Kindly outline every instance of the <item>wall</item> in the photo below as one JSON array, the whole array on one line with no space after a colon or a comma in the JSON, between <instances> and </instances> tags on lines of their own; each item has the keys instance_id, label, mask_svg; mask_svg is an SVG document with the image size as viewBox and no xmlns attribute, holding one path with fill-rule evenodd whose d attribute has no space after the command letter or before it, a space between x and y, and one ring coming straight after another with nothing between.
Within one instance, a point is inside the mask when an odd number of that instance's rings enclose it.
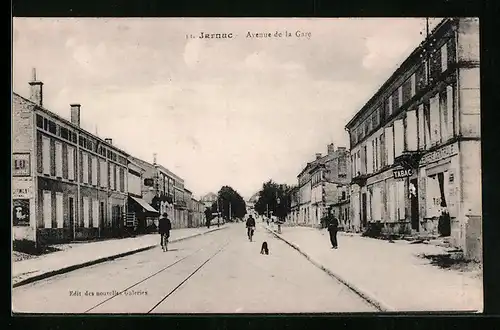
<instances>
[{"instance_id":1,"label":"wall","mask_svg":"<svg viewBox=\"0 0 500 330\"><path fill-rule=\"evenodd\" d=\"M12 140L12 188L12 221L15 217L23 220L12 224L13 239L25 239L35 241L36 215L35 183L33 178L36 162L34 155L33 142L34 138L33 115L33 111L34 105L30 102L15 94L13 95ZM16 175L23 175L22 177Z\"/></svg>"}]
</instances>

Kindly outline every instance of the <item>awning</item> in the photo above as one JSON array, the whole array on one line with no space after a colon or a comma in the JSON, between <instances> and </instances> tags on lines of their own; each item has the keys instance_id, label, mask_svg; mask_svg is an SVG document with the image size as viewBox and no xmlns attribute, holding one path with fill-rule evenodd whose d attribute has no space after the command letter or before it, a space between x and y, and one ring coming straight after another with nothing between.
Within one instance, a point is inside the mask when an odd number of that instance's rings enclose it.
<instances>
[{"instance_id":1,"label":"awning","mask_svg":"<svg viewBox=\"0 0 500 330\"><path fill-rule=\"evenodd\" d=\"M144 209L149 212L158 213L160 213L155 209L149 204L144 200L143 199L131 196L128 196L136 202Z\"/></svg>"}]
</instances>

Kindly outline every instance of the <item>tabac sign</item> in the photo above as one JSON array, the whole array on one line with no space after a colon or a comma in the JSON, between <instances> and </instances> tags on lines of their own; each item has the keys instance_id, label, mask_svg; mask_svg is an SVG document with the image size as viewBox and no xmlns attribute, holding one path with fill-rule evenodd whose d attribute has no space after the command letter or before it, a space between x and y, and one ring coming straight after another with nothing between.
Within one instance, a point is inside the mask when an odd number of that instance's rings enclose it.
<instances>
[{"instance_id":1,"label":"tabac sign","mask_svg":"<svg viewBox=\"0 0 500 330\"><path fill-rule=\"evenodd\" d=\"M413 174L413 170L410 168L405 169L393 170L393 177L396 179L411 177Z\"/></svg>"}]
</instances>

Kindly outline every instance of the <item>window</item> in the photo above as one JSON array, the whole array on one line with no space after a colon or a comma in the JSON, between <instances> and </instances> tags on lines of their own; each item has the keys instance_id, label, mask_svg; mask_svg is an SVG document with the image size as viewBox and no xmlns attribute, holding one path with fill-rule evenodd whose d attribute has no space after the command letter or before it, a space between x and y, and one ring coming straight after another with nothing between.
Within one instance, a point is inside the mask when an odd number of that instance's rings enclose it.
<instances>
[{"instance_id":1,"label":"window","mask_svg":"<svg viewBox=\"0 0 500 330\"><path fill-rule=\"evenodd\" d=\"M50 175L51 173L50 169L51 169L50 145L50 140L47 136L42 136L42 158L43 174Z\"/></svg>"},{"instance_id":2,"label":"window","mask_svg":"<svg viewBox=\"0 0 500 330\"><path fill-rule=\"evenodd\" d=\"M427 61L423 60L422 64L418 67L415 73L416 87L416 91L418 92L425 88L426 84L427 84L426 79L426 62Z\"/></svg>"},{"instance_id":3,"label":"window","mask_svg":"<svg viewBox=\"0 0 500 330\"><path fill-rule=\"evenodd\" d=\"M395 158L403 154L404 148L404 127L402 118L394 121L394 156Z\"/></svg>"},{"instance_id":4,"label":"window","mask_svg":"<svg viewBox=\"0 0 500 330\"><path fill-rule=\"evenodd\" d=\"M82 155L82 167L83 183L88 183L89 177L89 169L88 154L87 154L83 152Z\"/></svg>"},{"instance_id":5,"label":"window","mask_svg":"<svg viewBox=\"0 0 500 330\"><path fill-rule=\"evenodd\" d=\"M48 131L53 134L57 134L57 130L55 122L49 120L48 123Z\"/></svg>"},{"instance_id":6,"label":"window","mask_svg":"<svg viewBox=\"0 0 500 330\"><path fill-rule=\"evenodd\" d=\"M426 205L427 209L426 216L427 218L436 217L440 215L440 209L442 206L446 206L449 198L447 195L448 189L448 181L449 179L447 171L443 171L432 175L427 176L426 189Z\"/></svg>"},{"instance_id":7,"label":"window","mask_svg":"<svg viewBox=\"0 0 500 330\"><path fill-rule=\"evenodd\" d=\"M92 185L97 185L97 181L98 175L97 171L98 166L97 165L97 159L94 155L92 158Z\"/></svg>"},{"instance_id":8,"label":"window","mask_svg":"<svg viewBox=\"0 0 500 330\"><path fill-rule=\"evenodd\" d=\"M367 141L367 143L365 147L366 157L365 155L366 161L366 173L368 174L373 172L373 160L372 156L373 154L372 145L372 141Z\"/></svg>"},{"instance_id":9,"label":"window","mask_svg":"<svg viewBox=\"0 0 500 330\"><path fill-rule=\"evenodd\" d=\"M57 228L62 228L64 227L63 214L63 194L59 192L56 192L56 218Z\"/></svg>"},{"instance_id":10,"label":"window","mask_svg":"<svg viewBox=\"0 0 500 330\"><path fill-rule=\"evenodd\" d=\"M110 163L109 165L110 171L110 189L116 190L115 181L115 165Z\"/></svg>"},{"instance_id":11,"label":"window","mask_svg":"<svg viewBox=\"0 0 500 330\"><path fill-rule=\"evenodd\" d=\"M120 168L120 167L116 165L115 168L115 173L116 171L115 177L115 181L116 185L115 190L120 190L121 186Z\"/></svg>"},{"instance_id":12,"label":"window","mask_svg":"<svg viewBox=\"0 0 500 330\"><path fill-rule=\"evenodd\" d=\"M379 141L379 137L377 137L373 140L374 146L374 170L377 171L380 169L380 160Z\"/></svg>"},{"instance_id":13,"label":"window","mask_svg":"<svg viewBox=\"0 0 500 330\"><path fill-rule=\"evenodd\" d=\"M393 99L392 95L388 97L387 102L387 113L388 113L387 117L390 117L392 115L393 111L393 102L392 98Z\"/></svg>"},{"instance_id":14,"label":"window","mask_svg":"<svg viewBox=\"0 0 500 330\"><path fill-rule=\"evenodd\" d=\"M398 111L399 107L399 89L398 89L394 91L392 95L392 102L391 113L395 113Z\"/></svg>"},{"instance_id":15,"label":"window","mask_svg":"<svg viewBox=\"0 0 500 330\"><path fill-rule=\"evenodd\" d=\"M443 72L447 70L448 68L448 58L447 43L445 43L441 48L441 71Z\"/></svg>"},{"instance_id":16,"label":"window","mask_svg":"<svg viewBox=\"0 0 500 330\"><path fill-rule=\"evenodd\" d=\"M37 114L36 117L36 126L40 128L43 128L43 117Z\"/></svg>"},{"instance_id":17,"label":"window","mask_svg":"<svg viewBox=\"0 0 500 330\"><path fill-rule=\"evenodd\" d=\"M399 86L398 91L398 108L400 108L402 106L403 102L403 90L402 86Z\"/></svg>"},{"instance_id":18,"label":"window","mask_svg":"<svg viewBox=\"0 0 500 330\"><path fill-rule=\"evenodd\" d=\"M448 137L448 127L452 127L453 122L452 121L449 125L447 121L448 120L447 107L447 100L446 89L445 91L439 94L440 100L439 99L440 121L440 141L444 142L447 141Z\"/></svg>"},{"instance_id":19,"label":"window","mask_svg":"<svg viewBox=\"0 0 500 330\"><path fill-rule=\"evenodd\" d=\"M417 115L415 110L411 110L407 112L406 117L406 138L407 150L412 151L416 151L418 147L418 142L417 119Z\"/></svg>"},{"instance_id":20,"label":"window","mask_svg":"<svg viewBox=\"0 0 500 330\"><path fill-rule=\"evenodd\" d=\"M412 76L405 81L402 86L402 92L400 96L401 96L402 100L402 104L404 104L410 100L413 95L412 94Z\"/></svg>"},{"instance_id":21,"label":"window","mask_svg":"<svg viewBox=\"0 0 500 330\"><path fill-rule=\"evenodd\" d=\"M107 187L108 182L107 181L107 170L106 161L104 160L100 160L100 186L103 187Z\"/></svg>"},{"instance_id":22,"label":"window","mask_svg":"<svg viewBox=\"0 0 500 330\"><path fill-rule=\"evenodd\" d=\"M446 89L447 114L448 132L448 137L450 137L454 136L455 132L454 131L454 111L455 113L454 106L454 90L453 86L448 85Z\"/></svg>"},{"instance_id":23,"label":"window","mask_svg":"<svg viewBox=\"0 0 500 330\"><path fill-rule=\"evenodd\" d=\"M379 146L380 154L379 152L380 161L379 163L381 168L385 166L386 166L387 162L386 158L385 143L385 137L384 133L382 133L379 138Z\"/></svg>"},{"instance_id":24,"label":"window","mask_svg":"<svg viewBox=\"0 0 500 330\"><path fill-rule=\"evenodd\" d=\"M93 199L92 202L92 224L94 228L99 228L99 202L97 199Z\"/></svg>"},{"instance_id":25,"label":"window","mask_svg":"<svg viewBox=\"0 0 500 330\"><path fill-rule=\"evenodd\" d=\"M52 228L52 208L51 191L43 191L43 214L44 228Z\"/></svg>"},{"instance_id":26,"label":"window","mask_svg":"<svg viewBox=\"0 0 500 330\"><path fill-rule=\"evenodd\" d=\"M84 228L89 228L90 226L90 209L89 198L87 197L83 197L83 222Z\"/></svg>"},{"instance_id":27,"label":"window","mask_svg":"<svg viewBox=\"0 0 500 330\"><path fill-rule=\"evenodd\" d=\"M436 81L442 71L441 68L441 54L440 50L433 50L430 56L429 62L430 66L430 79L431 77L433 81Z\"/></svg>"},{"instance_id":28,"label":"window","mask_svg":"<svg viewBox=\"0 0 500 330\"><path fill-rule=\"evenodd\" d=\"M416 73L413 73L411 77L410 78L410 98L416 95Z\"/></svg>"},{"instance_id":29,"label":"window","mask_svg":"<svg viewBox=\"0 0 500 330\"><path fill-rule=\"evenodd\" d=\"M392 165L394 162L394 144L393 131L393 127L391 126L386 128L385 129L385 141L387 160L387 165Z\"/></svg>"},{"instance_id":30,"label":"window","mask_svg":"<svg viewBox=\"0 0 500 330\"><path fill-rule=\"evenodd\" d=\"M123 167L120 167L119 176L120 174L120 186L119 188L121 192L125 192L125 171Z\"/></svg>"},{"instance_id":31,"label":"window","mask_svg":"<svg viewBox=\"0 0 500 330\"><path fill-rule=\"evenodd\" d=\"M430 136L431 146L439 144L440 140L440 123L439 94L436 94L430 101L430 126L431 130L430 132Z\"/></svg>"},{"instance_id":32,"label":"window","mask_svg":"<svg viewBox=\"0 0 500 330\"><path fill-rule=\"evenodd\" d=\"M379 108L378 108L372 113L371 117L372 129L376 129L378 127L379 123Z\"/></svg>"},{"instance_id":33,"label":"window","mask_svg":"<svg viewBox=\"0 0 500 330\"><path fill-rule=\"evenodd\" d=\"M67 147L68 157L68 178L69 180L73 180L75 179L74 170L75 170L74 165L74 148L70 146Z\"/></svg>"},{"instance_id":34,"label":"window","mask_svg":"<svg viewBox=\"0 0 500 330\"><path fill-rule=\"evenodd\" d=\"M431 124L430 111L429 104L424 104L424 135L425 147L426 149L430 148L431 144Z\"/></svg>"},{"instance_id":35,"label":"window","mask_svg":"<svg viewBox=\"0 0 500 330\"><path fill-rule=\"evenodd\" d=\"M62 146L61 142L57 141L55 141L55 171L56 177L62 178L63 174L63 170L62 166L63 160L62 150Z\"/></svg>"},{"instance_id":36,"label":"window","mask_svg":"<svg viewBox=\"0 0 500 330\"><path fill-rule=\"evenodd\" d=\"M60 135L63 139L68 140L69 133L67 128L61 127L60 130Z\"/></svg>"},{"instance_id":37,"label":"window","mask_svg":"<svg viewBox=\"0 0 500 330\"><path fill-rule=\"evenodd\" d=\"M424 121L424 106L425 105L421 104L418 107L417 119L418 121L418 147L421 151L425 149L425 139L424 134L425 130Z\"/></svg>"}]
</instances>

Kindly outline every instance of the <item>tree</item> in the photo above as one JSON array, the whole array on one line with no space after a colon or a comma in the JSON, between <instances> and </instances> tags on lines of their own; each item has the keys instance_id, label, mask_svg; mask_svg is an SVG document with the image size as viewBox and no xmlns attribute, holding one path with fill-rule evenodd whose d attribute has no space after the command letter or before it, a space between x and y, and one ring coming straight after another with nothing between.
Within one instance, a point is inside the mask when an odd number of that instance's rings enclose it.
<instances>
[{"instance_id":1,"label":"tree","mask_svg":"<svg viewBox=\"0 0 500 330\"><path fill-rule=\"evenodd\" d=\"M246 204L244 200L241 195L230 186L223 186L218 193L217 201L212 204L211 209L211 213L215 213L220 212L223 218L227 219L242 218L246 215Z\"/></svg>"},{"instance_id":2,"label":"tree","mask_svg":"<svg viewBox=\"0 0 500 330\"><path fill-rule=\"evenodd\" d=\"M262 188L259 192L259 197L255 205L255 209L258 214L269 216L274 215L278 217L279 219L284 220L286 216L290 213L291 205L291 195L292 187L285 184L278 184L271 180L269 180L263 184Z\"/></svg>"}]
</instances>

